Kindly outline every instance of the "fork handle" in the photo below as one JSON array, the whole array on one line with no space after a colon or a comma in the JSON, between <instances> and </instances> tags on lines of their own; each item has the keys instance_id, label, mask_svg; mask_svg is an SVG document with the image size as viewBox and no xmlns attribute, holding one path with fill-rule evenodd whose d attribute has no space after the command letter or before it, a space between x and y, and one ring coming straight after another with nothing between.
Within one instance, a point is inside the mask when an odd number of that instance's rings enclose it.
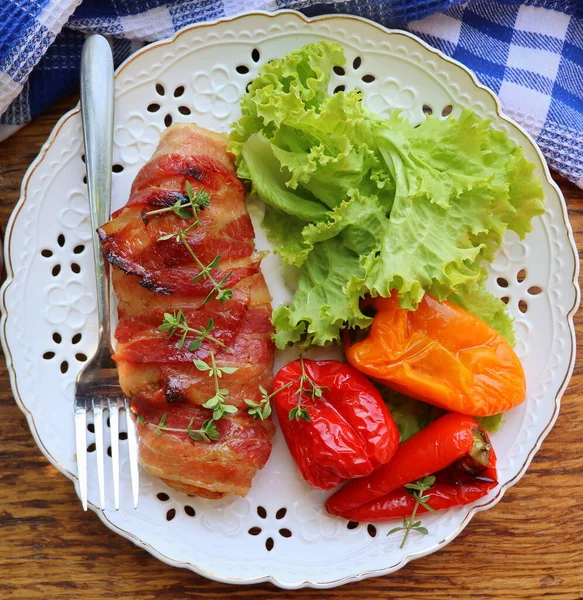
<instances>
[{"instance_id":1,"label":"fork handle","mask_svg":"<svg viewBox=\"0 0 583 600\"><path fill-rule=\"evenodd\" d=\"M109 278L97 230L102 225L110 218L114 104L114 73L113 60L110 45L102 35L90 35L82 48L80 90L82 123L83 127L88 194L90 209L94 262L96 277L99 344L111 350L111 341L109 321Z\"/></svg>"}]
</instances>

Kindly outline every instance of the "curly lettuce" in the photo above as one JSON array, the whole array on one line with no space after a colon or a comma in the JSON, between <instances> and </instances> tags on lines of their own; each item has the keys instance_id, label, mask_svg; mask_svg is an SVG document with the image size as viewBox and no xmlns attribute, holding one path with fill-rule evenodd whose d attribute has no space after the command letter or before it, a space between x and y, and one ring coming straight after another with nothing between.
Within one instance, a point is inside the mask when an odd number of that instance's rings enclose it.
<instances>
[{"instance_id":1,"label":"curly lettuce","mask_svg":"<svg viewBox=\"0 0 583 600\"><path fill-rule=\"evenodd\" d=\"M358 90L330 94L332 68L346 63L341 45L322 41L302 48L263 66L241 101L242 116L231 128L231 145L240 175L266 204L264 227L283 261L299 268L298 287L290 304L275 310L273 317L278 348L291 343L326 345L338 340L343 326L367 327L371 319L359 311L359 299L365 295L384 296L397 292L402 306L413 310L426 292L440 299L448 298L488 322L512 343L513 326L504 304L485 290L486 269L509 228L521 237L531 230L531 218L544 213L542 187L520 147L505 134L492 128L490 122L465 109L446 119L431 116L415 127L395 110L388 119L381 119L363 106Z\"/></svg>"}]
</instances>

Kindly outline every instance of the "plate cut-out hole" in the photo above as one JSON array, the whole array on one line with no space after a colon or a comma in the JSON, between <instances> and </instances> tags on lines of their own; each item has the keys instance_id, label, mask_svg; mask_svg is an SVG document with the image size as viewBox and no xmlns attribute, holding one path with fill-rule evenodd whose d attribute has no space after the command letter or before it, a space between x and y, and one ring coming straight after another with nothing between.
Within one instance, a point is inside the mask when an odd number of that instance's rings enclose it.
<instances>
[{"instance_id":1,"label":"plate cut-out hole","mask_svg":"<svg viewBox=\"0 0 583 600\"><path fill-rule=\"evenodd\" d=\"M257 513L260 518L265 519L267 516L267 512L265 508L261 506L258 506L257 509Z\"/></svg>"},{"instance_id":2,"label":"plate cut-out hole","mask_svg":"<svg viewBox=\"0 0 583 600\"><path fill-rule=\"evenodd\" d=\"M503 288L507 288L509 285L508 281L504 278L502 277L500 277L496 279L498 286Z\"/></svg>"},{"instance_id":3,"label":"plate cut-out hole","mask_svg":"<svg viewBox=\"0 0 583 600\"><path fill-rule=\"evenodd\" d=\"M453 107L452 105L448 105L443 108L441 113L442 117L446 117L450 115L453 109Z\"/></svg>"},{"instance_id":4,"label":"plate cut-out hole","mask_svg":"<svg viewBox=\"0 0 583 600\"><path fill-rule=\"evenodd\" d=\"M252 60L257 63L260 59L260 53L258 49L256 48L255 47L252 51L251 56Z\"/></svg>"},{"instance_id":5,"label":"plate cut-out hole","mask_svg":"<svg viewBox=\"0 0 583 600\"><path fill-rule=\"evenodd\" d=\"M345 87L344 85L340 85L335 88L334 88L333 92L334 94L342 91L345 91Z\"/></svg>"},{"instance_id":6,"label":"plate cut-out hole","mask_svg":"<svg viewBox=\"0 0 583 600\"><path fill-rule=\"evenodd\" d=\"M518 304L518 307L521 313L526 313L528 309L528 305L526 301L522 299L521 299Z\"/></svg>"},{"instance_id":7,"label":"plate cut-out hole","mask_svg":"<svg viewBox=\"0 0 583 600\"><path fill-rule=\"evenodd\" d=\"M376 537L377 533L377 530L375 526L371 524L370 523L367 527L367 533L368 533L370 537Z\"/></svg>"},{"instance_id":8,"label":"plate cut-out hole","mask_svg":"<svg viewBox=\"0 0 583 600\"><path fill-rule=\"evenodd\" d=\"M62 337L58 332L54 332L52 336L52 338L55 343L60 344L62 341Z\"/></svg>"},{"instance_id":9,"label":"plate cut-out hole","mask_svg":"<svg viewBox=\"0 0 583 600\"><path fill-rule=\"evenodd\" d=\"M189 115L191 114L191 110L188 107L180 105L178 109L181 114L185 115Z\"/></svg>"},{"instance_id":10,"label":"plate cut-out hole","mask_svg":"<svg viewBox=\"0 0 583 600\"><path fill-rule=\"evenodd\" d=\"M508 304L510 299L508 296L505 296L501 298L501 301L505 303L506 304Z\"/></svg>"},{"instance_id":11,"label":"plate cut-out hole","mask_svg":"<svg viewBox=\"0 0 583 600\"><path fill-rule=\"evenodd\" d=\"M108 417L106 421L106 425L109 429L110 425L110 418Z\"/></svg>"},{"instance_id":12,"label":"plate cut-out hole","mask_svg":"<svg viewBox=\"0 0 583 600\"><path fill-rule=\"evenodd\" d=\"M57 242L60 247L63 247L65 244L65 237L63 234L59 234L59 235L57 238Z\"/></svg>"},{"instance_id":13,"label":"plate cut-out hole","mask_svg":"<svg viewBox=\"0 0 583 600\"><path fill-rule=\"evenodd\" d=\"M77 344L81 341L82 337L82 335L81 333L77 333L72 337L71 342L73 345Z\"/></svg>"},{"instance_id":14,"label":"plate cut-out hole","mask_svg":"<svg viewBox=\"0 0 583 600\"><path fill-rule=\"evenodd\" d=\"M113 164L112 167L112 171L115 173L120 173L124 171L124 169L123 165L117 164Z\"/></svg>"},{"instance_id":15,"label":"plate cut-out hole","mask_svg":"<svg viewBox=\"0 0 583 600\"><path fill-rule=\"evenodd\" d=\"M155 87L156 91L160 96L164 96L165 94L165 89L163 85L159 83L157 83Z\"/></svg>"},{"instance_id":16,"label":"plate cut-out hole","mask_svg":"<svg viewBox=\"0 0 583 600\"><path fill-rule=\"evenodd\" d=\"M433 114L433 110L432 107L426 104L424 104L422 108L424 114L428 115L432 115Z\"/></svg>"},{"instance_id":17,"label":"plate cut-out hole","mask_svg":"<svg viewBox=\"0 0 583 600\"><path fill-rule=\"evenodd\" d=\"M537 295L542 293L542 288L538 286L532 286L527 290L530 295Z\"/></svg>"},{"instance_id":18,"label":"plate cut-out hole","mask_svg":"<svg viewBox=\"0 0 583 600\"><path fill-rule=\"evenodd\" d=\"M85 354L81 353L77 353L75 356L76 360L83 362L87 361L87 357Z\"/></svg>"},{"instance_id":19,"label":"plate cut-out hole","mask_svg":"<svg viewBox=\"0 0 583 600\"><path fill-rule=\"evenodd\" d=\"M86 173L83 177L83 180L82 180L84 184L87 184L87 176Z\"/></svg>"},{"instance_id":20,"label":"plate cut-out hole","mask_svg":"<svg viewBox=\"0 0 583 600\"><path fill-rule=\"evenodd\" d=\"M169 500L169 496L167 493L161 492L157 494L158 501L159 500L165 502Z\"/></svg>"},{"instance_id":21,"label":"plate cut-out hole","mask_svg":"<svg viewBox=\"0 0 583 600\"><path fill-rule=\"evenodd\" d=\"M187 516L191 517L195 517L196 513L195 509L191 506L190 505L186 505L185 507L184 505L184 510Z\"/></svg>"},{"instance_id":22,"label":"plate cut-out hole","mask_svg":"<svg viewBox=\"0 0 583 600\"><path fill-rule=\"evenodd\" d=\"M239 65L236 67L236 71L240 74L245 74L249 73L249 69L247 66L243 65Z\"/></svg>"},{"instance_id":23,"label":"plate cut-out hole","mask_svg":"<svg viewBox=\"0 0 583 600\"><path fill-rule=\"evenodd\" d=\"M338 66L334 66L333 69L334 73L339 76L344 76L345 74L345 70L342 66L336 65Z\"/></svg>"},{"instance_id":24,"label":"plate cut-out hole","mask_svg":"<svg viewBox=\"0 0 583 600\"><path fill-rule=\"evenodd\" d=\"M87 452L92 453L90 452L94 452L96 449L96 445L95 443L91 443L87 448Z\"/></svg>"},{"instance_id":25,"label":"plate cut-out hole","mask_svg":"<svg viewBox=\"0 0 583 600\"><path fill-rule=\"evenodd\" d=\"M267 550L267 551L271 551L273 549L274 545L274 541L272 537L269 537L266 539L265 546Z\"/></svg>"},{"instance_id":26,"label":"plate cut-out hole","mask_svg":"<svg viewBox=\"0 0 583 600\"><path fill-rule=\"evenodd\" d=\"M375 76L371 74L368 74L362 77L362 81L366 83L371 83L375 81Z\"/></svg>"},{"instance_id":27,"label":"plate cut-out hole","mask_svg":"<svg viewBox=\"0 0 583 600\"><path fill-rule=\"evenodd\" d=\"M86 159L85 154L82 154L81 157L82 162L85 163L86 161Z\"/></svg>"},{"instance_id":28,"label":"plate cut-out hole","mask_svg":"<svg viewBox=\"0 0 583 600\"><path fill-rule=\"evenodd\" d=\"M253 536L256 536L260 534L262 530L260 527L255 526L255 527L250 528L248 531L249 534Z\"/></svg>"},{"instance_id":29,"label":"plate cut-out hole","mask_svg":"<svg viewBox=\"0 0 583 600\"><path fill-rule=\"evenodd\" d=\"M172 508L173 509L169 509L166 514L166 520L168 521L172 521L176 515L176 509Z\"/></svg>"},{"instance_id":30,"label":"plate cut-out hole","mask_svg":"<svg viewBox=\"0 0 583 600\"><path fill-rule=\"evenodd\" d=\"M179 86L175 88L174 93L174 97L180 97L184 94L185 88L184 86Z\"/></svg>"},{"instance_id":31,"label":"plate cut-out hole","mask_svg":"<svg viewBox=\"0 0 583 600\"><path fill-rule=\"evenodd\" d=\"M55 357L55 352L49 351L50 352L45 352L43 355L43 359L48 360L50 360Z\"/></svg>"},{"instance_id":32,"label":"plate cut-out hole","mask_svg":"<svg viewBox=\"0 0 583 600\"><path fill-rule=\"evenodd\" d=\"M170 127L170 124L171 126L173 120L171 115L169 114L167 114L164 119L164 123L166 127Z\"/></svg>"},{"instance_id":33,"label":"plate cut-out hole","mask_svg":"<svg viewBox=\"0 0 583 600\"><path fill-rule=\"evenodd\" d=\"M112 450L110 445L107 449L107 454L111 459L112 455Z\"/></svg>"},{"instance_id":34,"label":"plate cut-out hole","mask_svg":"<svg viewBox=\"0 0 583 600\"><path fill-rule=\"evenodd\" d=\"M81 268L79 264L77 263L71 263L71 271L76 274L78 274L81 272Z\"/></svg>"},{"instance_id":35,"label":"plate cut-out hole","mask_svg":"<svg viewBox=\"0 0 583 600\"><path fill-rule=\"evenodd\" d=\"M247 91L245 92L249 92L251 86L253 82L254 81L249 81L246 86L245 90Z\"/></svg>"},{"instance_id":36,"label":"plate cut-out hole","mask_svg":"<svg viewBox=\"0 0 583 600\"><path fill-rule=\"evenodd\" d=\"M527 273L525 269L522 269L517 273L516 278L519 283L523 282L526 278L527 277Z\"/></svg>"},{"instance_id":37,"label":"plate cut-out hole","mask_svg":"<svg viewBox=\"0 0 583 600\"><path fill-rule=\"evenodd\" d=\"M357 56L354 60L352 64L354 70L358 70L362 63L362 60L360 56Z\"/></svg>"},{"instance_id":38,"label":"plate cut-out hole","mask_svg":"<svg viewBox=\"0 0 583 600\"><path fill-rule=\"evenodd\" d=\"M46 258L50 258L53 254L54 253L50 250L48 249L44 249L41 251L41 255Z\"/></svg>"},{"instance_id":39,"label":"plate cut-out hole","mask_svg":"<svg viewBox=\"0 0 583 600\"><path fill-rule=\"evenodd\" d=\"M160 110L160 105L156 103L152 103L148 105L147 110L149 112L154 113Z\"/></svg>"},{"instance_id":40,"label":"plate cut-out hole","mask_svg":"<svg viewBox=\"0 0 583 600\"><path fill-rule=\"evenodd\" d=\"M280 535L285 538L290 538L292 535L292 531L286 528L283 528L279 530Z\"/></svg>"},{"instance_id":41,"label":"plate cut-out hole","mask_svg":"<svg viewBox=\"0 0 583 600\"><path fill-rule=\"evenodd\" d=\"M94 433L95 432L95 428L93 423L91 423L87 425L87 429L90 433Z\"/></svg>"},{"instance_id":42,"label":"plate cut-out hole","mask_svg":"<svg viewBox=\"0 0 583 600\"><path fill-rule=\"evenodd\" d=\"M84 251L85 247L85 246L81 244L76 246L75 246L73 250L74 254L80 254Z\"/></svg>"},{"instance_id":43,"label":"plate cut-out hole","mask_svg":"<svg viewBox=\"0 0 583 600\"><path fill-rule=\"evenodd\" d=\"M349 530L353 530L357 528L359 524L358 522L350 521L347 523L347 527Z\"/></svg>"},{"instance_id":44,"label":"plate cut-out hole","mask_svg":"<svg viewBox=\"0 0 583 600\"><path fill-rule=\"evenodd\" d=\"M123 441L127 440L128 436L127 432L120 432L118 436L119 440Z\"/></svg>"},{"instance_id":45,"label":"plate cut-out hole","mask_svg":"<svg viewBox=\"0 0 583 600\"><path fill-rule=\"evenodd\" d=\"M54 266L51 272L54 277L58 276L61 270L61 268L60 264L58 264Z\"/></svg>"},{"instance_id":46,"label":"plate cut-out hole","mask_svg":"<svg viewBox=\"0 0 583 600\"><path fill-rule=\"evenodd\" d=\"M285 508L281 508L277 511L276 515L276 519L280 520L284 518L287 512L287 509Z\"/></svg>"},{"instance_id":47,"label":"plate cut-out hole","mask_svg":"<svg viewBox=\"0 0 583 600\"><path fill-rule=\"evenodd\" d=\"M66 374L69 368L69 365L67 361L63 361L60 365L60 370L62 374Z\"/></svg>"}]
</instances>

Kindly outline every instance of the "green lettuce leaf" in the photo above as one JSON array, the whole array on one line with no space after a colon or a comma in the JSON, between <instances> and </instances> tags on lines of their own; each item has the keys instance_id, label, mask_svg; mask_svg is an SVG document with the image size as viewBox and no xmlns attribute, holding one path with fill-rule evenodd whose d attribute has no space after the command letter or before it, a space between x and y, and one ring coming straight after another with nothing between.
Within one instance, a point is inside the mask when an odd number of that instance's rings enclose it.
<instances>
[{"instance_id":1,"label":"green lettuce leaf","mask_svg":"<svg viewBox=\"0 0 583 600\"><path fill-rule=\"evenodd\" d=\"M346 289L347 282L354 273L360 270L358 256L346 247L338 237L326 243L317 243L300 271L297 290L290 305L276 309L273 314L273 322L276 328L275 340L278 347L283 348L288 344L304 340L304 343L322 346L339 339L341 329L348 325L352 327L368 327L372 321L359 310L359 293L349 293Z\"/></svg>"},{"instance_id":2,"label":"green lettuce leaf","mask_svg":"<svg viewBox=\"0 0 583 600\"><path fill-rule=\"evenodd\" d=\"M498 431L503 423L504 414L502 412L501 414L484 417L476 417L476 419L488 432L493 433Z\"/></svg>"},{"instance_id":3,"label":"green lettuce leaf","mask_svg":"<svg viewBox=\"0 0 583 600\"><path fill-rule=\"evenodd\" d=\"M282 167L272 150L272 146L266 138L259 134L253 134L242 149L242 155L245 161L245 167L254 189L261 198L269 199L269 204L280 211L307 222L322 220L326 218L328 209L315 199L306 198L299 194L288 191L285 185L285 177L282 173Z\"/></svg>"},{"instance_id":4,"label":"green lettuce leaf","mask_svg":"<svg viewBox=\"0 0 583 600\"><path fill-rule=\"evenodd\" d=\"M289 215L281 212L270 205L266 205L262 226L267 230L268 239L273 243L275 252L281 255L283 261L288 264L299 267L305 262L313 246L305 241L302 236L302 232L305 227L305 222Z\"/></svg>"},{"instance_id":5,"label":"green lettuce leaf","mask_svg":"<svg viewBox=\"0 0 583 600\"><path fill-rule=\"evenodd\" d=\"M413 399L403 394L380 384L376 384L377 387L391 414L397 426L400 436L400 443L402 443L417 433L439 417L444 414L443 410L426 403Z\"/></svg>"},{"instance_id":6,"label":"green lettuce leaf","mask_svg":"<svg viewBox=\"0 0 583 600\"><path fill-rule=\"evenodd\" d=\"M421 401L414 399L381 384L375 384L396 423L400 436L400 443L402 443L445 414L444 410ZM503 414L475 418L490 434L499 430L503 422Z\"/></svg>"},{"instance_id":7,"label":"green lettuce leaf","mask_svg":"<svg viewBox=\"0 0 583 600\"><path fill-rule=\"evenodd\" d=\"M298 287L290 305L274 312L277 346L293 343L324 345L338 340L343 326L364 326L370 321L358 309L359 298L366 295L387 296L396 290L402 306L413 310L426 292L439 299L449 298L491 324L509 340L513 341L512 322L502 302L485 292L486 262L491 262L508 228L522 237L530 230L532 217L543 213L541 185L519 146L505 132L493 130L490 123L468 110L446 119L429 117L415 128L396 111L384 121L363 106L359 91L329 93L331 69L346 62L340 44L322 42L307 45L263 66L241 102L242 117L232 127L231 148L235 155L240 178L249 180L254 191L267 204L263 223L275 248L285 263L299 267Z\"/></svg>"},{"instance_id":8,"label":"green lettuce leaf","mask_svg":"<svg viewBox=\"0 0 583 600\"><path fill-rule=\"evenodd\" d=\"M501 300L488 292L483 285L468 285L456 293L451 294L447 299L467 310L486 322L497 331L513 346L516 340L513 325L513 320L506 309L506 304Z\"/></svg>"}]
</instances>

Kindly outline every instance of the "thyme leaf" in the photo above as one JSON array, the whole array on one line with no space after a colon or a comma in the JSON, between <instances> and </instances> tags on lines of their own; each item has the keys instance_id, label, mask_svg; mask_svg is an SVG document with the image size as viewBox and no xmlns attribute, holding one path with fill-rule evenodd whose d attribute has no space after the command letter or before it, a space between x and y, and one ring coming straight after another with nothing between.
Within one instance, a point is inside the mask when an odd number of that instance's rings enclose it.
<instances>
[{"instance_id":1,"label":"thyme leaf","mask_svg":"<svg viewBox=\"0 0 583 600\"><path fill-rule=\"evenodd\" d=\"M198 225L198 211L202 210L208 207L210 203L210 197L207 192L201 191L193 192L190 182L186 180L185 185L186 195L176 201L173 205L159 209L148 211L146 215L151 216L168 212L172 212L181 219L187 219L194 218Z\"/></svg>"},{"instance_id":2,"label":"thyme leaf","mask_svg":"<svg viewBox=\"0 0 583 600\"><path fill-rule=\"evenodd\" d=\"M289 420L294 420L299 421L302 419L308 422L311 421L308 410L308 406L303 404L304 395L311 395L312 399L321 398L324 390L329 390L328 386L320 386L307 375L305 368L304 359L300 355L301 369L301 375L299 378L299 386L295 393L298 395L297 405L291 409L288 415Z\"/></svg>"},{"instance_id":3,"label":"thyme leaf","mask_svg":"<svg viewBox=\"0 0 583 600\"><path fill-rule=\"evenodd\" d=\"M193 351L198 350L201 346L204 340L208 339L224 349L229 349L226 345L211 334L214 328L214 321L211 317L205 326L194 328L190 327L184 314L180 308L179 310L172 313L164 313L162 324L158 328L159 331L168 333L169 337L171 337L178 333L180 334L180 339L177 345L178 349L182 349L186 341L188 334L193 334L197 337L189 343L188 350Z\"/></svg>"},{"instance_id":4,"label":"thyme leaf","mask_svg":"<svg viewBox=\"0 0 583 600\"><path fill-rule=\"evenodd\" d=\"M191 419L189 424L186 429L180 428L173 428L166 425L168 414L163 414L158 424L149 423L139 412L137 416L140 423L149 427L154 428L157 435L161 435L166 432L185 433L192 439L196 441L204 441L208 443L218 440L219 434L213 419L208 419L204 421L200 429L192 429L194 418Z\"/></svg>"},{"instance_id":5,"label":"thyme leaf","mask_svg":"<svg viewBox=\"0 0 583 600\"><path fill-rule=\"evenodd\" d=\"M404 517L402 525L391 529L387 534L387 536L400 531L406 531L399 548L403 548L411 532L414 531L423 535L427 535L428 531L426 527L422 526L421 520L415 520L419 506L423 506L428 511L433 513L437 512L426 503L430 500L430 495L424 495L424 493L432 488L436 480L435 476L427 476L413 483L405 484L405 487L416 501L412 513L409 517Z\"/></svg>"},{"instance_id":6,"label":"thyme leaf","mask_svg":"<svg viewBox=\"0 0 583 600\"><path fill-rule=\"evenodd\" d=\"M262 385L259 385L259 390L261 394L261 399L259 402L249 399L245 399L244 401L248 406L247 413L255 419L265 420L271 415L272 409L270 401L272 397L281 391L291 386L293 382L289 382L276 390L274 390L270 395Z\"/></svg>"},{"instance_id":7,"label":"thyme leaf","mask_svg":"<svg viewBox=\"0 0 583 600\"><path fill-rule=\"evenodd\" d=\"M215 388L215 394L205 402L202 406L213 411L213 420L218 421L227 414L234 414L239 411L234 405L225 403L229 394L229 390L220 387L219 380L225 374L230 374L234 373L239 369L236 367L221 367L217 366L214 353L212 351L210 355L211 363L210 365L206 362L202 360L193 360L194 364L197 369L204 372L208 372L209 377L213 377Z\"/></svg>"}]
</instances>

